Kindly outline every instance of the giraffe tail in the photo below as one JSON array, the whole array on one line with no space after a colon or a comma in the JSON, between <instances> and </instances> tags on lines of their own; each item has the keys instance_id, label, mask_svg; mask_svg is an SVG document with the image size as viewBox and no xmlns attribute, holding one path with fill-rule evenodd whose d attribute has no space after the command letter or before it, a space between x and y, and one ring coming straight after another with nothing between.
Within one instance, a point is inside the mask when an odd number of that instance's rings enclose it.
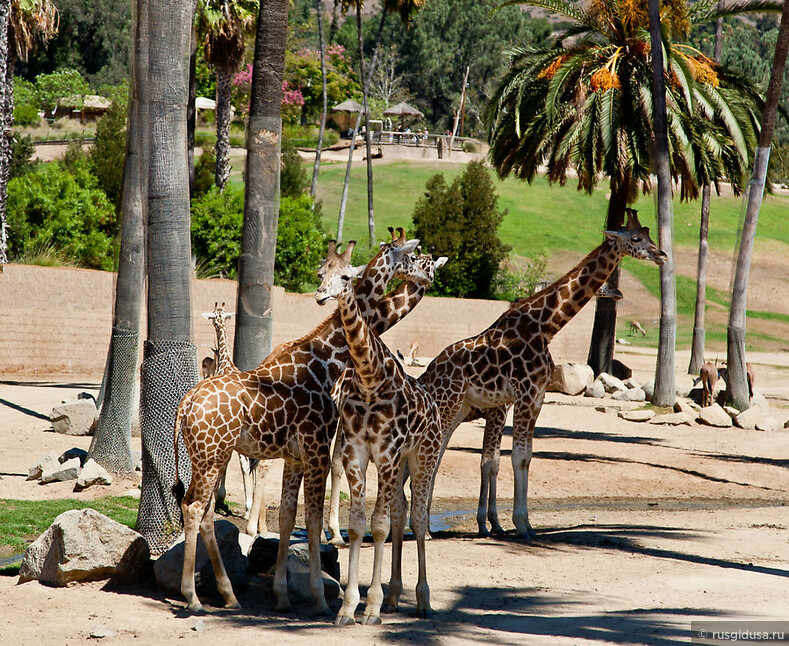
<instances>
[{"instance_id":1,"label":"giraffe tail","mask_svg":"<svg viewBox=\"0 0 789 646\"><path fill-rule=\"evenodd\" d=\"M173 441L174 451L175 477L175 483L172 488L172 492L179 506L183 502L185 495L185 487L179 476L179 454L178 441L182 428L187 405L191 400L191 392L181 401L178 408L174 428L174 437Z\"/></svg>"}]
</instances>

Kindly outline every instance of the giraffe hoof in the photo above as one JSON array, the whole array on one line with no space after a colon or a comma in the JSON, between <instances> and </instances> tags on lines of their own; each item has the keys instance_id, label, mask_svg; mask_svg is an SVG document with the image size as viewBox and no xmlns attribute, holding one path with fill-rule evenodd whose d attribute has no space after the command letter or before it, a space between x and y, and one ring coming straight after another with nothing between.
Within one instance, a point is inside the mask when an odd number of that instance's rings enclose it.
<instances>
[{"instance_id":1,"label":"giraffe hoof","mask_svg":"<svg viewBox=\"0 0 789 646\"><path fill-rule=\"evenodd\" d=\"M425 608L417 608L416 612L416 616L419 618L424 619L429 617L432 614L432 610L429 606Z\"/></svg>"},{"instance_id":2,"label":"giraffe hoof","mask_svg":"<svg viewBox=\"0 0 789 646\"><path fill-rule=\"evenodd\" d=\"M345 547L346 543L344 539L340 536L336 537L334 537L329 541L331 545L338 547Z\"/></svg>"},{"instance_id":3,"label":"giraffe hoof","mask_svg":"<svg viewBox=\"0 0 789 646\"><path fill-rule=\"evenodd\" d=\"M375 615L365 615L363 618L361 623L364 625L378 625L382 624L381 616Z\"/></svg>"},{"instance_id":4,"label":"giraffe hoof","mask_svg":"<svg viewBox=\"0 0 789 646\"><path fill-rule=\"evenodd\" d=\"M227 610L241 610L242 608L241 604L236 600L235 601L228 603L225 604L224 608Z\"/></svg>"},{"instance_id":5,"label":"giraffe hoof","mask_svg":"<svg viewBox=\"0 0 789 646\"><path fill-rule=\"evenodd\" d=\"M285 614L292 613L294 612L293 608L289 602L285 603L277 603L275 607L275 611Z\"/></svg>"},{"instance_id":6,"label":"giraffe hoof","mask_svg":"<svg viewBox=\"0 0 789 646\"><path fill-rule=\"evenodd\" d=\"M199 603L194 603L192 604L188 604L186 608L187 611L192 614L205 614L206 612L204 607Z\"/></svg>"},{"instance_id":7,"label":"giraffe hoof","mask_svg":"<svg viewBox=\"0 0 789 646\"><path fill-rule=\"evenodd\" d=\"M335 615L328 606L325 608L317 609L313 612L312 616L318 618L335 618Z\"/></svg>"},{"instance_id":8,"label":"giraffe hoof","mask_svg":"<svg viewBox=\"0 0 789 646\"><path fill-rule=\"evenodd\" d=\"M335 626L344 626L353 625L356 623L354 618L352 616L338 615L335 620Z\"/></svg>"},{"instance_id":9,"label":"giraffe hoof","mask_svg":"<svg viewBox=\"0 0 789 646\"><path fill-rule=\"evenodd\" d=\"M489 537L491 536L491 532L486 528L480 528L478 532L478 536L481 537Z\"/></svg>"},{"instance_id":10,"label":"giraffe hoof","mask_svg":"<svg viewBox=\"0 0 789 646\"><path fill-rule=\"evenodd\" d=\"M393 614L398 612L398 607L396 603L385 602L382 607L381 612L387 614Z\"/></svg>"},{"instance_id":11,"label":"giraffe hoof","mask_svg":"<svg viewBox=\"0 0 789 646\"><path fill-rule=\"evenodd\" d=\"M504 536L506 533L505 531L502 527L497 525L498 526L493 527L492 532L490 532L494 535L498 537Z\"/></svg>"}]
</instances>

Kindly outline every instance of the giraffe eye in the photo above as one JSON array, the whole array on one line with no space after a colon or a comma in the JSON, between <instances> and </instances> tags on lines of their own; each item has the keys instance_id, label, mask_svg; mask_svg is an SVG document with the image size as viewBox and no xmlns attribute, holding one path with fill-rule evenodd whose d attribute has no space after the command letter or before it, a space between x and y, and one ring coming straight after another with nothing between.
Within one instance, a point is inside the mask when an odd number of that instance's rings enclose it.
<instances>
[{"instance_id":1,"label":"giraffe eye","mask_svg":"<svg viewBox=\"0 0 789 646\"><path fill-rule=\"evenodd\" d=\"M637 243L642 241L642 238L639 236L633 236L632 239L633 242Z\"/></svg>"}]
</instances>

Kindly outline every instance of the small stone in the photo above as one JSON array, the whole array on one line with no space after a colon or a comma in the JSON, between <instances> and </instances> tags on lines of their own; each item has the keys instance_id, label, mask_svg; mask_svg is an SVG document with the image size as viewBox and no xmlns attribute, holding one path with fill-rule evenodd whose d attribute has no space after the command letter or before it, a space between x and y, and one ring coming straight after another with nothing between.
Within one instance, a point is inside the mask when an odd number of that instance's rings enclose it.
<instances>
[{"instance_id":1,"label":"small stone","mask_svg":"<svg viewBox=\"0 0 789 646\"><path fill-rule=\"evenodd\" d=\"M627 421L638 422L645 422L650 420L655 417L656 414L654 410L644 409L645 410L623 411L618 412L619 417Z\"/></svg>"},{"instance_id":2,"label":"small stone","mask_svg":"<svg viewBox=\"0 0 789 646\"><path fill-rule=\"evenodd\" d=\"M603 398L605 395L605 389L601 381L595 380L591 385L587 387L584 393L584 397Z\"/></svg>"},{"instance_id":3,"label":"small stone","mask_svg":"<svg viewBox=\"0 0 789 646\"><path fill-rule=\"evenodd\" d=\"M98 418L98 414L95 403L90 399L81 399L63 403L53 408L50 414L50 420L55 431L62 434L77 436L91 435L94 431Z\"/></svg>"},{"instance_id":4,"label":"small stone","mask_svg":"<svg viewBox=\"0 0 789 646\"><path fill-rule=\"evenodd\" d=\"M732 426L732 419L726 411L719 405L716 403L701 409L698 414L698 421L703 424L714 427L727 428Z\"/></svg>"},{"instance_id":5,"label":"small stone","mask_svg":"<svg viewBox=\"0 0 789 646\"><path fill-rule=\"evenodd\" d=\"M748 429L756 429L764 420L766 416L764 409L758 406L753 406L736 415L734 419L735 425L741 428Z\"/></svg>"},{"instance_id":6,"label":"small stone","mask_svg":"<svg viewBox=\"0 0 789 646\"><path fill-rule=\"evenodd\" d=\"M97 639L105 638L106 637L111 638L116 636L118 634L116 632L100 624L96 626L91 630L90 634L90 638Z\"/></svg>"},{"instance_id":7,"label":"small stone","mask_svg":"<svg viewBox=\"0 0 789 646\"><path fill-rule=\"evenodd\" d=\"M676 425L690 425L691 421L685 413L680 412L678 413L672 413L656 415L649 422L653 424Z\"/></svg>"},{"instance_id":8,"label":"small stone","mask_svg":"<svg viewBox=\"0 0 789 646\"><path fill-rule=\"evenodd\" d=\"M625 391L628 389L620 379L606 373L600 373L598 377L607 393L611 393L617 391Z\"/></svg>"},{"instance_id":9,"label":"small stone","mask_svg":"<svg viewBox=\"0 0 789 646\"><path fill-rule=\"evenodd\" d=\"M94 459L89 459L80 470L74 490L78 492L94 485L112 485L112 476L100 465Z\"/></svg>"},{"instance_id":10,"label":"small stone","mask_svg":"<svg viewBox=\"0 0 789 646\"><path fill-rule=\"evenodd\" d=\"M787 419L783 425L783 428L788 429L789 429L789 419L788 420Z\"/></svg>"},{"instance_id":11,"label":"small stone","mask_svg":"<svg viewBox=\"0 0 789 646\"><path fill-rule=\"evenodd\" d=\"M192 631L199 632L201 632L205 630L205 624L204 620L200 619L198 619L192 627Z\"/></svg>"},{"instance_id":12,"label":"small stone","mask_svg":"<svg viewBox=\"0 0 789 646\"><path fill-rule=\"evenodd\" d=\"M42 472L41 479L41 483L46 483L72 480L77 478L80 467L80 463L79 458L74 458L62 464L56 462L51 468Z\"/></svg>"},{"instance_id":13,"label":"small stone","mask_svg":"<svg viewBox=\"0 0 789 646\"><path fill-rule=\"evenodd\" d=\"M630 342L626 340L627 339L621 337L617 337L616 339L616 343L622 345L630 345Z\"/></svg>"},{"instance_id":14,"label":"small stone","mask_svg":"<svg viewBox=\"0 0 789 646\"><path fill-rule=\"evenodd\" d=\"M52 471L55 467L59 465L58 457L56 452L50 452L50 453L41 458L39 461L28 469L28 475L27 480L36 480L40 479L44 471Z\"/></svg>"},{"instance_id":15,"label":"small stone","mask_svg":"<svg viewBox=\"0 0 789 646\"><path fill-rule=\"evenodd\" d=\"M766 416L761 422L756 424L756 429L760 431L770 432L780 430L780 425L778 420L770 416Z\"/></svg>"}]
</instances>

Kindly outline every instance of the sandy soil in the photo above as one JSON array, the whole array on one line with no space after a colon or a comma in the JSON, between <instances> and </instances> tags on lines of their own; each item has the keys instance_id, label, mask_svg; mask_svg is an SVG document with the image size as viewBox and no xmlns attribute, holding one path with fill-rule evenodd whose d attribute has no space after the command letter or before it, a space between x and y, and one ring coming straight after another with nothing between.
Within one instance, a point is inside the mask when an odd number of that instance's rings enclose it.
<instances>
[{"instance_id":1,"label":"sandy soil","mask_svg":"<svg viewBox=\"0 0 789 646\"><path fill-rule=\"evenodd\" d=\"M423 621L414 618L416 571L414 542L405 543L405 599L400 615L387 615L381 627L334 628L328 620L311 618L309 607L298 607L296 615L278 616L266 586L253 586L239 593L245 610L233 613L217 609L200 619L186 615L180 598L168 598L152 586L111 588L105 583L80 584L66 589L50 589L35 582L17 585L15 577L0 577L0 644L71 644L84 642L97 627L106 626L116 634L103 640L119 644L159 644L178 639L215 645L246 643L265 637L275 643L307 643L314 640L332 646L358 639L373 643L457 644L478 642L508 644L665 644L689 642L691 621L706 619L788 619L789 431L763 432L688 426L679 428L629 423L616 417L612 402L550 395L539 420L530 479L531 522L539 534L535 541L477 537L475 515L482 427L476 423L463 424L455 434L438 476L434 508L447 526L427 546L433 617ZM135 489L139 480L132 476L108 487L75 494L67 483L42 486L24 481L28 465L45 452L89 445L89 438L69 438L49 432L45 417L51 406L81 390L96 391L96 381L1 381L0 385L0 498L93 497ZM782 423L789 415L789 359L783 355L751 356L774 414ZM505 439L499 488L501 523L511 529L512 480L509 434ZM654 368L653 354L628 348L626 358L638 377L647 378ZM362 583L369 582L373 550L366 544L362 550ZM267 481L270 501L277 501L280 468L274 467ZM230 499L242 502L238 468L232 468L230 480ZM347 551L339 556L344 577ZM276 511L271 504L268 518L274 525ZM677 365L686 365L687 357L678 355ZM678 373L678 384L688 379Z\"/></svg>"}]
</instances>

